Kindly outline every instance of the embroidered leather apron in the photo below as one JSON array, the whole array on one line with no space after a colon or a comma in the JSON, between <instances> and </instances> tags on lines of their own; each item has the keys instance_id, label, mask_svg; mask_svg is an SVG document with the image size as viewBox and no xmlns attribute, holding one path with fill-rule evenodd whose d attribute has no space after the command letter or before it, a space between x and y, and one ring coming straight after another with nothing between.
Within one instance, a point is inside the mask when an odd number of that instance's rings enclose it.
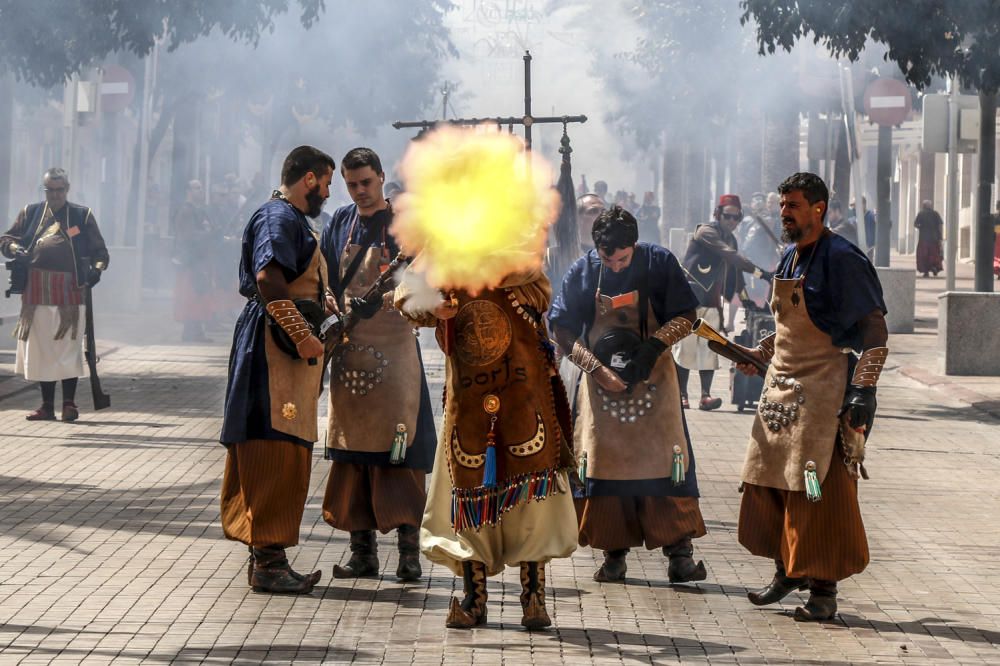
<instances>
[{"instance_id":1,"label":"embroidered leather apron","mask_svg":"<svg viewBox=\"0 0 1000 666\"><path fill-rule=\"evenodd\" d=\"M444 434L453 489L453 526L458 530L500 522L504 513L520 503L567 491L556 472L573 464L558 416L556 399L566 400L554 392L552 381L556 374L553 360L542 350L547 338L543 328L519 302L511 289L493 289L472 297L464 292L457 292L459 312L447 327L454 332L449 347ZM484 488L487 441L491 426L491 414L486 411L484 402L489 395L500 399L492 426L495 439L496 487Z\"/></svg>"},{"instance_id":2,"label":"embroidered leather apron","mask_svg":"<svg viewBox=\"0 0 1000 666\"><path fill-rule=\"evenodd\" d=\"M369 453L390 452L399 425L405 427L407 449L415 438L420 403L421 369L413 327L398 311L382 309L369 319L361 321L351 332L348 343L338 348L331 361L330 396L327 446L332 449ZM390 261L383 244L363 248L357 244L348 244L340 258L340 278L359 251L367 254L344 292L344 302L349 310L349 299L363 296Z\"/></svg>"},{"instance_id":3,"label":"embroidered leather apron","mask_svg":"<svg viewBox=\"0 0 1000 666\"><path fill-rule=\"evenodd\" d=\"M578 395L575 442L587 455L588 478L606 480L632 480L670 477L675 445L680 446L683 454L685 472L689 464L689 448L682 421L679 387L675 364L668 350L661 355L647 381L634 385L630 392L612 393L601 388L591 375L583 374ZM594 342L613 328L622 328L639 331L638 291L626 304L613 308L612 298L598 292L594 324L587 336ZM656 321L650 308L648 321Z\"/></svg>"},{"instance_id":4,"label":"embroidered leather apron","mask_svg":"<svg viewBox=\"0 0 1000 666\"><path fill-rule=\"evenodd\" d=\"M837 439L838 417L847 383L848 355L833 344L830 336L817 328L809 318L802 288L804 277L791 279L774 278L771 306L776 325L775 352L765 377L764 387L753 426L742 475L743 482L762 486L795 491L805 491L804 471L807 461L815 461L818 478L822 483L829 469Z\"/></svg>"},{"instance_id":5,"label":"embroidered leather apron","mask_svg":"<svg viewBox=\"0 0 1000 666\"><path fill-rule=\"evenodd\" d=\"M268 374L271 425L275 430L312 442L318 439L317 426L318 406L323 370L322 360L310 366L306 359L295 359L278 348L266 326L264 334ZM325 289L326 281L326 264L317 242L310 264L300 276L288 284L289 299L318 299Z\"/></svg>"}]
</instances>

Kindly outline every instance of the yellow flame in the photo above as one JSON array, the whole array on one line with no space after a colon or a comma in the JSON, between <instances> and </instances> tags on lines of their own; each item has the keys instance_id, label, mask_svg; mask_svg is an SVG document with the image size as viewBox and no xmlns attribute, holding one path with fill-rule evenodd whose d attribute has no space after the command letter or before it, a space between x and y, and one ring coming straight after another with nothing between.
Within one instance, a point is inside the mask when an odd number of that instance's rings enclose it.
<instances>
[{"instance_id":1,"label":"yellow flame","mask_svg":"<svg viewBox=\"0 0 1000 666\"><path fill-rule=\"evenodd\" d=\"M484 289L497 287L508 275L540 269L548 229L558 213L558 194L552 187L551 170L542 159L524 150L520 140L510 135L447 127L436 130L410 146L401 164L406 191L394 200L394 219L392 231L406 253L417 256L412 269L424 272L429 286L440 289L464 289L474 294Z\"/></svg>"}]
</instances>

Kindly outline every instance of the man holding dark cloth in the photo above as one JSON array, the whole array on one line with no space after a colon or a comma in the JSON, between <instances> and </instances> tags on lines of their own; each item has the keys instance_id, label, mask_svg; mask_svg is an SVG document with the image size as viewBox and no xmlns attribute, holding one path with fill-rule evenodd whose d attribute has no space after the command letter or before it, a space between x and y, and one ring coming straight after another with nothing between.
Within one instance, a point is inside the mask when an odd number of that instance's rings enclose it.
<instances>
[{"instance_id":1,"label":"man holding dark cloth","mask_svg":"<svg viewBox=\"0 0 1000 666\"><path fill-rule=\"evenodd\" d=\"M426 500L425 473L432 469L436 438L429 392L413 327L392 305L392 290L367 302L363 296L400 250L389 230L394 213L383 194L384 174L378 155L369 148L355 148L345 155L340 168L352 203L336 210L322 232L321 247L329 266L330 286L342 311L352 311L364 318L351 333L348 343L338 348L331 362L329 421L326 457L332 461L323 504L323 519L334 528L350 532L351 557L345 565L334 566L334 576L345 579L379 574L375 531L398 530L399 563L395 574L401 581L417 580L422 574L419 558L419 528Z\"/></svg>"},{"instance_id":2,"label":"man holding dark cloth","mask_svg":"<svg viewBox=\"0 0 1000 666\"><path fill-rule=\"evenodd\" d=\"M699 302L697 315L718 331L722 328L722 305L744 291L744 272L769 281L771 274L757 266L739 252L734 232L744 218L739 197L733 194L721 195L712 221L698 226L688 246L683 263L689 282ZM690 336L673 348L674 358L677 364L682 401L685 408L689 406L687 388L690 369L699 371L701 386L700 410L718 410L723 400L711 397L711 387L715 372L719 367L718 356L710 350L704 337Z\"/></svg>"},{"instance_id":3,"label":"man holding dark cloth","mask_svg":"<svg viewBox=\"0 0 1000 666\"><path fill-rule=\"evenodd\" d=\"M699 505L694 458L681 405L675 365L667 349L690 334L698 303L676 258L664 247L639 241L638 223L628 211L616 206L598 216L591 233L595 247L575 262L567 273L549 313L553 333L566 358L584 371L576 403L574 439L586 462L579 465L584 497L576 499L580 544L602 549L606 559L593 578L599 582L624 582L627 554L632 547L660 548L669 559L668 574L671 583L705 580L705 565L694 562L692 540L707 534Z\"/></svg>"},{"instance_id":4,"label":"man holding dark cloth","mask_svg":"<svg viewBox=\"0 0 1000 666\"><path fill-rule=\"evenodd\" d=\"M873 423L876 406L876 385L888 352L884 300L876 271L862 250L823 226L829 194L822 180L812 173L796 173L780 184L783 236L790 244L777 268L771 301L777 330L750 353L769 365L742 472L742 497L738 530L738 541L753 554L775 560L776 572L770 585L747 594L755 606L778 602L793 590L809 588L809 601L794 612L797 621L822 621L836 615L837 582L864 570L870 558L858 501L857 479L862 472L863 442ZM749 364L738 365L747 374L757 372Z\"/></svg>"},{"instance_id":5,"label":"man holding dark cloth","mask_svg":"<svg viewBox=\"0 0 1000 666\"><path fill-rule=\"evenodd\" d=\"M334 167L333 159L312 146L299 146L286 157L282 169L281 187L253 214L243 233L239 292L248 300L236 323L230 360L221 443L228 448L221 497L221 520L226 537L247 544L251 550L248 584L257 592L308 594L321 577L319 570L304 577L291 569L284 550L298 543L299 528L309 487L312 447L317 438L317 410L322 376L324 347L304 319L294 301L306 299L325 304L330 312L333 300L326 297L326 264L307 216L316 217L328 195ZM276 326L285 332L296 348L294 357L277 344Z\"/></svg>"},{"instance_id":6,"label":"man holding dark cloth","mask_svg":"<svg viewBox=\"0 0 1000 666\"><path fill-rule=\"evenodd\" d=\"M40 382L43 405L25 418L30 421L56 419L54 406L56 382L61 380L63 401L61 415L62 421L75 422L80 414L74 400L78 379L83 373L83 352L81 323L85 289L95 285L108 265L109 255L96 221L89 208L68 202L67 197L70 186L66 170L54 167L44 173L45 202L27 205L20 213L14 224L0 239L0 251L15 263L10 293L22 293L22 307L15 333L17 339L16 372L23 373L26 380Z\"/></svg>"}]
</instances>

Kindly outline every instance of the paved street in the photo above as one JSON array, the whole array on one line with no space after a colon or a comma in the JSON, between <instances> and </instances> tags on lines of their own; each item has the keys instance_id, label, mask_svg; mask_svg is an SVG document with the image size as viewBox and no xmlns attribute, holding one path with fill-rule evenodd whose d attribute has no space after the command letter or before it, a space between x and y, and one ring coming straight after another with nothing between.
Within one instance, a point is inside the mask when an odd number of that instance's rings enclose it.
<instances>
[{"instance_id":1,"label":"paved street","mask_svg":"<svg viewBox=\"0 0 1000 666\"><path fill-rule=\"evenodd\" d=\"M89 386L81 380L82 419L75 424L24 422L24 413L38 406L36 389L12 375L13 353L0 351L0 663L227 663L231 662L519 664L644 663L835 664L847 663L962 664L1000 663L1000 420L990 412L1000 395L1000 378L965 380L937 375L933 297L944 282L919 280L918 329L913 336L892 336L889 369L879 387L880 416L870 442L869 481L861 483L862 506L873 558L868 570L841 585L840 617L822 626L794 623L790 611L805 598L794 595L784 605L759 610L746 600L745 592L770 578L774 565L745 553L736 542L737 482L751 417L727 406L719 413L688 412L709 534L695 544L710 573L704 584L674 587L667 583L665 558L658 552L632 553L628 585L601 585L590 580L601 556L587 548L552 564L547 582L554 629L529 635L521 629L517 571L490 580L490 622L471 633L443 629L446 608L457 582L448 570L427 564L420 584L396 584L394 537L380 538L383 578L355 582L330 579L331 566L346 561L347 534L332 532L322 520L320 505L328 467L317 447L300 548L289 551L297 570L323 569L324 579L313 595L297 598L256 595L245 584L245 547L222 538L217 503L225 450L216 443L226 374L228 332L217 332L218 345L184 346L170 343L176 328L157 328L154 346L138 346L125 335L129 318L104 320L102 370L113 408L96 414L89 410ZM438 395L443 374L437 349L426 352L433 393ZM724 373L715 382L722 394Z\"/></svg>"}]
</instances>

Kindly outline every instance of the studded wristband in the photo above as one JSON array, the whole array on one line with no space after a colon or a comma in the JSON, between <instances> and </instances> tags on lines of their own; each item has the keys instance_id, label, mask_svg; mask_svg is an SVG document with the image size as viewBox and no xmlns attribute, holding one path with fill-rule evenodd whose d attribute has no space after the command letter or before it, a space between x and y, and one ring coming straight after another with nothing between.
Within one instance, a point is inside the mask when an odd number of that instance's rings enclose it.
<instances>
[{"instance_id":1,"label":"studded wristband","mask_svg":"<svg viewBox=\"0 0 1000 666\"><path fill-rule=\"evenodd\" d=\"M888 347L876 347L864 350L856 366L851 382L852 385L863 387L875 387L878 381L886 360L888 352Z\"/></svg>"},{"instance_id":2,"label":"studded wristband","mask_svg":"<svg viewBox=\"0 0 1000 666\"><path fill-rule=\"evenodd\" d=\"M290 337L296 346L311 335L311 329L291 300L283 299L269 302L266 306L266 311Z\"/></svg>"},{"instance_id":3,"label":"studded wristband","mask_svg":"<svg viewBox=\"0 0 1000 666\"><path fill-rule=\"evenodd\" d=\"M595 355L581 343L576 341L569 356L569 360L582 369L585 373L590 374L602 365Z\"/></svg>"},{"instance_id":4,"label":"studded wristband","mask_svg":"<svg viewBox=\"0 0 1000 666\"><path fill-rule=\"evenodd\" d=\"M675 317L654 332L652 336L662 342L666 347L670 347L678 342L690 334L692 330L692 322L684 317Z\"/></svg>"},{"instance_id":5,"label":"studded wristband","mask_svg":"<svg viewBox=\"0 0 1000 666\"><path fill-rule=\"evenodd\" d=\"M769 362L773 356L775 351L774 342L777 334L772 333L758 342L757 349L764 358L764 360Z\"/></svg>"}]
</instances>

